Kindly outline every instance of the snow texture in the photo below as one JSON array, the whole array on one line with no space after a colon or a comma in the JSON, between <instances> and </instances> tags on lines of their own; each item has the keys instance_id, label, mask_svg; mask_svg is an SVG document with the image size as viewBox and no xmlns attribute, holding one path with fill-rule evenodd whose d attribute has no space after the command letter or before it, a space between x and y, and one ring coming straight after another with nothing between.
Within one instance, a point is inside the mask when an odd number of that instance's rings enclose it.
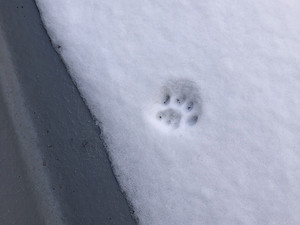
<instances>
[{"instance_id":1,"label":"snow texture","mask_svg":"<svg viewBox=\"0 0 300 225\"><path fill-rule=\"evenodd\" d=\"M188 0L117 0L111 1L89 0L36 0L48 32L54 45L62 57L88 106L102 128L117 179L133 206L140 225L300 225L300 0L220 0L210 1Z\"/></svg>"},{"instance_id":2,"label":"snow texture","mask_svg":"<svg viewBox=\"0 0 300 225\"><path fill-rule=\"evenodd\" d=\"M152 105L152 110L157 110L156 118L159 122L170 128L176 129L183 126L192 126L196 124L199 118L200 114L200 99L199 95L195 86L192 82L185 80L179 80L175 81L170 81L162 88L156 107ZM155 121L152 122L155 123Z\"/></svg>"}]
</instances>

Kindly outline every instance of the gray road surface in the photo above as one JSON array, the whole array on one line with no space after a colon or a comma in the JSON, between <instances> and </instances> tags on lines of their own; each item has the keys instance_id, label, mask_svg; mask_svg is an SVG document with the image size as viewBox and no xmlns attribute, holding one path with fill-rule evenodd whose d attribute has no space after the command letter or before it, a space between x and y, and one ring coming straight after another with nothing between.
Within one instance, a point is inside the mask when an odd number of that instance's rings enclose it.
<instances>
[{"instance_id":1,"label":"gray road surface","mask_svg":"<svg viewBox=\"0 0 300 225\"><path fill-rule=\"evenodd\" d=\"M0 0L0 183L0 224L7 225L13 224L20 225L50 224L93 225L123 225L136 224L127 202L118 185L114 176L102 141L99 137L101 133L60 59L53 47L44 29L34 0Z\"/></svg>"}]
</instances>

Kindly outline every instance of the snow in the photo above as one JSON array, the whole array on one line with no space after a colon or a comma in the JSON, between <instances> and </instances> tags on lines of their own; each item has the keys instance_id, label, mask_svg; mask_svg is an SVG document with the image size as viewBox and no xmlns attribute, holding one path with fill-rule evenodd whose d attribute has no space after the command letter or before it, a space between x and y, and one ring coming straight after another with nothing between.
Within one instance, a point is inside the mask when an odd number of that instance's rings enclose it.
<instances>
[{"instance_id":1,"label":"snow","mask_svg":"<svg viewBox=\"0 0 300 225\"><path fill-rule=\"evenodd\" d=\"M120 184L134 208L136 217L141 225L254 225L267 225L300 224L300 2L295 0L250 0L246 1L226 0L207 1L189 0L144 0L140 1L126 0L105 1L91 0L36 0L46 27L54 46L62 46L56 50L61 55L89 108L101 126L115 173Z\"/></svg>"}]
</instances>

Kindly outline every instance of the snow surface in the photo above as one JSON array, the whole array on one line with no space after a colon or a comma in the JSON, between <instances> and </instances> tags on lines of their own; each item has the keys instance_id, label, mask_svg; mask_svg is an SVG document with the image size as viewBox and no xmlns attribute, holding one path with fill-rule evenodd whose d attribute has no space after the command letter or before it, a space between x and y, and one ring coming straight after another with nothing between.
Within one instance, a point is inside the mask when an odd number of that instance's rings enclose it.
<instances>
[{"instance_id":1,"label":"snow surface","mask_svg":"<svg viewBox=\"0 0 300 225\"><path fill-rule=\"evenodd\" d=\"M291 225L300 224L300 0L219 0L211 1L189 0L144 0L140 1L126 0L103 1L97 0L36 0L51 40L61 55L87 104L103 130L116 176L132 204L140 223L144 225ZM192 110L187 109L192 102ZM181 99L177 105L177 98Z\"/></svg>"}]
</instances>

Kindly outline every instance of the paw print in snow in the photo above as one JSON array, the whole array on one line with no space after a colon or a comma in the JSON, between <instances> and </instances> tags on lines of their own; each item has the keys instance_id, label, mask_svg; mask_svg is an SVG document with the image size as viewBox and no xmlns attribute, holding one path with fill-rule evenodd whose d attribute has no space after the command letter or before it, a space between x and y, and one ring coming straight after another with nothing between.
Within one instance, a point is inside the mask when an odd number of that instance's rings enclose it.
<instances>
[{"instance_id":1,"label":"paw print in snow","mask_svg":"<svg viewBox=\"0 0 300 225\"><path fill-rule=\"evenodd\" d=\"M198 94L197 90L195 86L192 82L185 80L181 80L179 81L169 82L163 87L161 96L160 97L160 106L158 111L156 115L157 120L163 124L174 129L178 128L182 126L193 126L198 122L200 114L200 98Z\"/></svg>"},{"instance_id":2,"label":"paw print in snow","mask_svg":"<svg viewBox=\"0 0 300 225\"><path fill-rule=\"evenodd\" d=\"M175 110L170 108L159 112L157 116L157 118L166 124L171 126L175 128L176 127L178 127L181 119L181 114Z\"/></svg>"}]
</instances>

